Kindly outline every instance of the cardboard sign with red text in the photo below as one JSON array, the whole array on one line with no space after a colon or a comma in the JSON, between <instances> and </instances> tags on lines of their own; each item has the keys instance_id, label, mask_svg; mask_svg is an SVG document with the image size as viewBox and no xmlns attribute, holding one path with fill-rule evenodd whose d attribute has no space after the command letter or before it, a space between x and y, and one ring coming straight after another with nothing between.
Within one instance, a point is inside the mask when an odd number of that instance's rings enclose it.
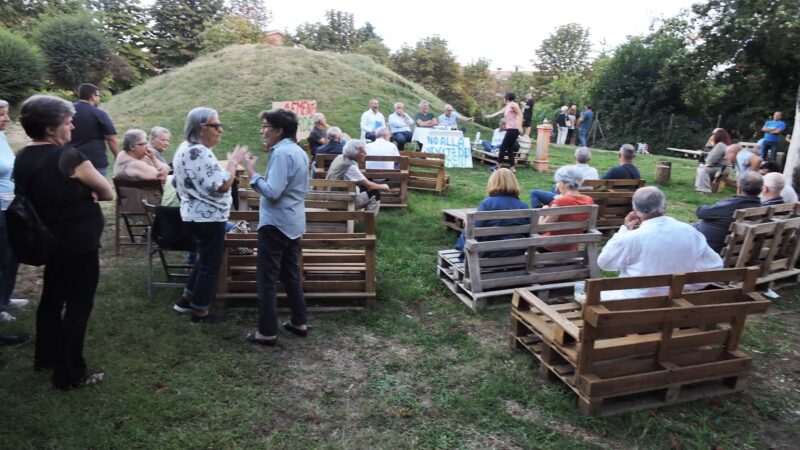
<instances>
[{"instance_id":1,"label":"cardboard sign with red text","mask_svg":"<svg viewBox=\"0 0 800 450\"><path fill-rule=\"evenodd\" d=\"M279 108L294 112L298 117L298 122L297 140L299 141L308 137L313 126L311 118L317 111L317 105L315 100L299 100L297 101L288 101L272 102L272 108L275 109Z\"/></svg>"}]
</instances>

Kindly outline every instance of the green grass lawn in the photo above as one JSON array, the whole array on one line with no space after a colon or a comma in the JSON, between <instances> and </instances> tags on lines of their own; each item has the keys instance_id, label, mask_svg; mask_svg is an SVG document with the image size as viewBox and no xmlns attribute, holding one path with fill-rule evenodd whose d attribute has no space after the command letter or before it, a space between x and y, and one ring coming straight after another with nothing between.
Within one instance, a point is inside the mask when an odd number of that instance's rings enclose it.
<instances>
[{"instance_id":1,"label":"green grass lawn","mask_svg":"<svg viewBox=\"0 0 800 450\"><path fill-rule=\"evenodd\" d=\"M378 218L378 307L365 311L312 314L313 333L305 340L282 334L276 349L246 344L244 335L256 325L255 308L227 310L234 320L221 326L196 326L170 310L180 291L160 289L152 302L145 295L145 255L141 248L125 248L121 257L112 256L113 209L106 205L107 226L100 284L86 342L86 356L91 368L108 373L103 384L66 393L52 389L48 375L32 370L33 343L1 348L6 367L0 371L1 411L5 423L0 429L0 448L16 449L239 448L624 448L687 449L791 448L798 436L798 321L800 306L796 289L785 289L768 315L749 322L742 348L754 356L750 387L742 394L608 418L584 417L577 412L575 395L559 383L540 380L531 355L508 349L508 309L473 314L436 279L436 250L453 246L457 235L442 228L440 215L443 208L475 206L483 197L489 172L480 167L449 171L452 186L443 196L410 193L408 211L382 210ZM696 206L731 194L700 197L693 192L694 161L673 159L672 182L666 189L669 215L690 221ZM38 269L24 268L17 291L35 300L41 287ZM552 176L521 168L518 175L524 190L551 186ZM35 331L34 307L17 314L19 320L2 328L4 333ZM615 153L596 151L593 162L602 172L615 164ZM658 156L641 156L637 162L645 178L652 179ZM573 147L553 148L553 164L569 162Z\"/></svg>"}]
</instances>

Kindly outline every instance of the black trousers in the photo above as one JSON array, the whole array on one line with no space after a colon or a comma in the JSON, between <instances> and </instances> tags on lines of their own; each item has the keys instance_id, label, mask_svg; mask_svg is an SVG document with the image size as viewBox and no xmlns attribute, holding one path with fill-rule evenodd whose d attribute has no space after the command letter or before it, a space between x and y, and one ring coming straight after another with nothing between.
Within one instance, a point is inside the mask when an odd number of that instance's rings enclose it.
<instances>
[{"instance_id":1,"label":"black trousers","mask_svg":"<svg viewBox=\"0 0 800 450\"><path fill-rule=\"evenodd\" d=\"M277 228L271 225L266 225L258 229L259 234L257 264L258 327L259 333L265 336L277 336L277 283L280 279L286 292L291 314L291 323L296 326L307 325L307 315L299 263L300 249L300 239L290 239Z\"/></svg>"},{"instance_id":2,"label":"black trousers","mask_svg":"<svg viewBox=\"0 0 800 450\"><path fill-rule=\"evenodd\" d=\"M34 364L35 368L53 368L53 384L60 389L66 389L77 386L87 374L87 368L83 355L84 340L89 318L93 307L94 297L99 277L99 265L98 250L86 253L74 255L56 255L45 267L43 289L37 313Z\"/></svg>"},{"instance_id":3,"label":"black trousers","mask_svg":"<svg viewBox=\"0 0 800 450\"><path fill-rule=\"evenodd\" d=\"M512 168L515 164L515 154L516 142L519 136L520 132L518 129L508 129L504 137L499 150L498 163L503 163L506 158Z\"/></svg>"}]
</instances>

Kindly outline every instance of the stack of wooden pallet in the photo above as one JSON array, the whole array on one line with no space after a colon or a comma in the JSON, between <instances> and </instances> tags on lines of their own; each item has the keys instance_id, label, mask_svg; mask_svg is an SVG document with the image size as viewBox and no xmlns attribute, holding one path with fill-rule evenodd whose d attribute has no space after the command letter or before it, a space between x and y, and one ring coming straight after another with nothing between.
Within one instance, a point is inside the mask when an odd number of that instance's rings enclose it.
<instances>
[{"instance_id":1,"label":"stack of wooden pallet","mask_svg":"<svg viewBox=\"0 0 800 450\"><path fill-rule=\"evenodd\" d=\"M594 415L607 415L662 406L739 391L744 388L746 375L752 360L738 348L747 315L766 312L770 302L754 291L758 269L732 269L659 276L587 280L584 305L563 299L551 305L527 290L517 289L512 301L510 342L512 347L528 349L540 362L542 374L559 379L578 394L579 407L582 412ZM602 290L651 288L665 286L667 295L600 302ZM691 284L717 283L726 285L736 282L739 286L689 292L684 288Z\"/></svg>"},{"instance_id":2,"label":"stack of wooden pallet","mask_svg":"<svg viewBox=\"0 0 800 450\"><path fill-rule=\"evenodd\" d=\"M449 178L446 173L445 164L445 154L404 151L400 154L409 158L409 174L408 189L416 190L429 191L440 193L444 192L449 186Z\"/></svg>"},{"instance_id":3,"label":"stack of wooden pallet","mask_svg":"<svg viewBox=\"0 0 800 450\"><path fill-rule=\"evenodd\" d=\"M617 179L609 179L607 180L585 180L581 188L581 193L591 197L596 205L600 207L598 214L597 230L615 232L624 222L625 217L632 211L632 198L636 189L645 185L645 180Z\"/></svg>"}]
</instances>

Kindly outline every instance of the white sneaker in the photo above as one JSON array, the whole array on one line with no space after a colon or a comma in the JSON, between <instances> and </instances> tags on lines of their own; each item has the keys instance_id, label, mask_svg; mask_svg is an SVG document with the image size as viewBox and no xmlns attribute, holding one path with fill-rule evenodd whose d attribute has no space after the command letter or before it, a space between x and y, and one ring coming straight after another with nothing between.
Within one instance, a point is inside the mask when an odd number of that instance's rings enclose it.
<instances>
[{"instance_id":1,"label":"white sneaker","mask_svg":"<svg viewBox=\"0 0 800 450\"><path fill-rule=\"evenodd\" d=\"M18 308L16 309L22 308L28 305L29 304L29 300L25 299L10 299L8 304L7 307L12 308Z\"/></svg>"},{"instance_id":2,"label":"white sneaker","mask_svg":"<svg viewBox=\"0 0 800 450\"><path fill-rule=\"evenodd\" d=\"M1 312L0 313L0 323L4 323L9 322L16 320L16 318L12 315L4 311L3 311Z\"/></svg>"}]
</instances>

